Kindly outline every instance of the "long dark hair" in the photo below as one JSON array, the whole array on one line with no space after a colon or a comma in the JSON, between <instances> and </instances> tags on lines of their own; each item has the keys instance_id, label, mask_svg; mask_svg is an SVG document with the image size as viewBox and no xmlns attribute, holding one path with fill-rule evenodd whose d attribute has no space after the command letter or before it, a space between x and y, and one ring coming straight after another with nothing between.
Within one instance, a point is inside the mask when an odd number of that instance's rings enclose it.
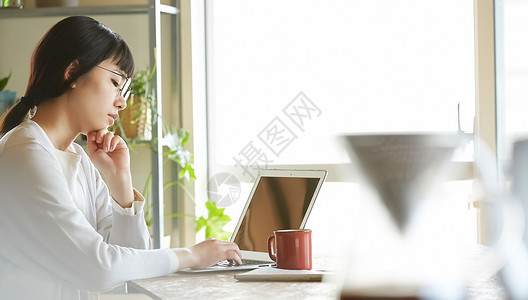
<instances>
[{"instance_id":1,"label":"long dark hair","mask_svg":"<svg viewBox=\"0 0 528 300\"><path fill-rule=\"evenodd\" d=\"M134 70L134 62L130 49L121 37L99 22L89 17L83 16L73 16L64 19L53 26L43 37L36 48L32 57L30 74L27 88L24 97L4 115L0 123L0 137L21 123L26 117L31 109L50 98L60 96L69 90L71 85L81 76L88 72L102 61L113 58L117 66L131 78ZM69 79L65 80L64 75L70 64L78 61L78 69Z\"/></svg>"}]
</instances>

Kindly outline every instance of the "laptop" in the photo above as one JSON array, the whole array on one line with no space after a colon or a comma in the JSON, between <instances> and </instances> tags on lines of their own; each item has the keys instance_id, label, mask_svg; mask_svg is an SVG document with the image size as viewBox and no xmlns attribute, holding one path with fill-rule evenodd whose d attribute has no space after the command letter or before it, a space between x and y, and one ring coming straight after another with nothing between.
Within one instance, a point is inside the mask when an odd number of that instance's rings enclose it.
<instances>
[{"instance_id":1,"label":"laptop","mask_svg":"<svg viewBox=\"0 0 528 300\"><path fill-rule=\"evenodd\" d=\"M276 263L269 258L267 247L267 238L273 235L274 230L281 229L303 229L307 221L321 187L327 175L327 170L274 169L264 169L258 175L252 188L251 192L230 240L238 245L242 253L243 265L234 265L225 261L206 269L194 270L187 269L186 272L234 271L255 269L261 267L269 267Z\"/></svg>"}]
</instances>

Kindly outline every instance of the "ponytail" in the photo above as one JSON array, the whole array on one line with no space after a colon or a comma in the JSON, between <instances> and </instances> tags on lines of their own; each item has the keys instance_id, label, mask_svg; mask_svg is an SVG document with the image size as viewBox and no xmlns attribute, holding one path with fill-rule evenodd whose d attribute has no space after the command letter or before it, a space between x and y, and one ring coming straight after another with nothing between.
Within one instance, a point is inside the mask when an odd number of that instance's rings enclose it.
<instances>
[{"instance_id":1,"label":"ponytail","mask_svg":"<svg viewBox=\"0 0 528 300\"><path fill-rule=\"evenodd\" d=\"M0 138L6 133L18 125L26 119L30 112L32 108L36 106L36 100L32 98L22 97L18 103L17 103L2 115L0 122Z\"/></svg>"}]
</instances>

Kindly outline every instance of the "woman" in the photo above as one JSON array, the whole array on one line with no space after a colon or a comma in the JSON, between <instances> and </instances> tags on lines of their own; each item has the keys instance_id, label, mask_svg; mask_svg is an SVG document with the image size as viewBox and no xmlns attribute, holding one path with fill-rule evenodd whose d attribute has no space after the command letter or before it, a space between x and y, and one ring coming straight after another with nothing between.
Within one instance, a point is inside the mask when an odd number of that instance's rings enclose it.
<instances>
[{"instance_id":1,"label":"woman","mask_svg":"<svg viewBox=\"0 0 528 300\"><path fill-rule=\"evenodd\" d=\"M125 108L129 82L134 68L133 58L127 45L119 36L92 18L76 16L67 18L54 25L40 42L33 55L29 81L25 95L4 117L0 124L0 282L0 299L80 299L97 298L97 291L108 289L128 280L166 275L185 268L203 268L225 259L241 262L239 248L233 243L209 239L190 248L145 250L150 248L150 238L143 217L143 197L132 187L130 170L129 151L125 142L105 129L117 119L119 111ZM73 141L81 133L87 135L87 154ZM99 172L106 178L105 185Z\"/></svg>"}]
</instances>

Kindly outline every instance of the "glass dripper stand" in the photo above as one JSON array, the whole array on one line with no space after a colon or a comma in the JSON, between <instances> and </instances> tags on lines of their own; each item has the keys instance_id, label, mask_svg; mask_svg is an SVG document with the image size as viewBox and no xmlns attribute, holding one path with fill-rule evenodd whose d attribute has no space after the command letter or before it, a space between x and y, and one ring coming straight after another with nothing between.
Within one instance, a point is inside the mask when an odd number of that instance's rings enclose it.
<instances>
[{"instance_id":1,"label":"glass dripper stand","mask_svg":"<svg viewBox=\"0 0 528 300\"><path fill-rule=\"evenodd\" d=\"M359 238L350 242L354 248L348 252L349 256L343 281L342 299L370 298L383 299L422 299L436 292L439 286L453 299L457 299L460 285L452 292L445 289L447 275L439 278L439 268L451 268L454 261L450 259L450 265L446 265L442 260L443 251L435 251L449 244L444 237L449 235L432 237L434 231L416 238L413 227L427 228L428 224L438 228L437 224L430 224L436 220L416 218L416 213L422 205L429 201L432 188L439 184L449 170L449 163L457 147L461 145L462 138L456 134L384 133L374 134L346 135L344 139L358 172L361 187L371 187L371 196L376 196L386 209L390 220L386 231L392 231L391 239L384 237L374 249L371 243L377 234L370 230L384 225L379 223L362 226L356 226L355 230L365 236L369 236L367 240ZM444 216L447 222L451 216ZM451 283L455 276L447 280ZM360 251L363 246L366 250Z\"/></svg>"}]
</instances>

